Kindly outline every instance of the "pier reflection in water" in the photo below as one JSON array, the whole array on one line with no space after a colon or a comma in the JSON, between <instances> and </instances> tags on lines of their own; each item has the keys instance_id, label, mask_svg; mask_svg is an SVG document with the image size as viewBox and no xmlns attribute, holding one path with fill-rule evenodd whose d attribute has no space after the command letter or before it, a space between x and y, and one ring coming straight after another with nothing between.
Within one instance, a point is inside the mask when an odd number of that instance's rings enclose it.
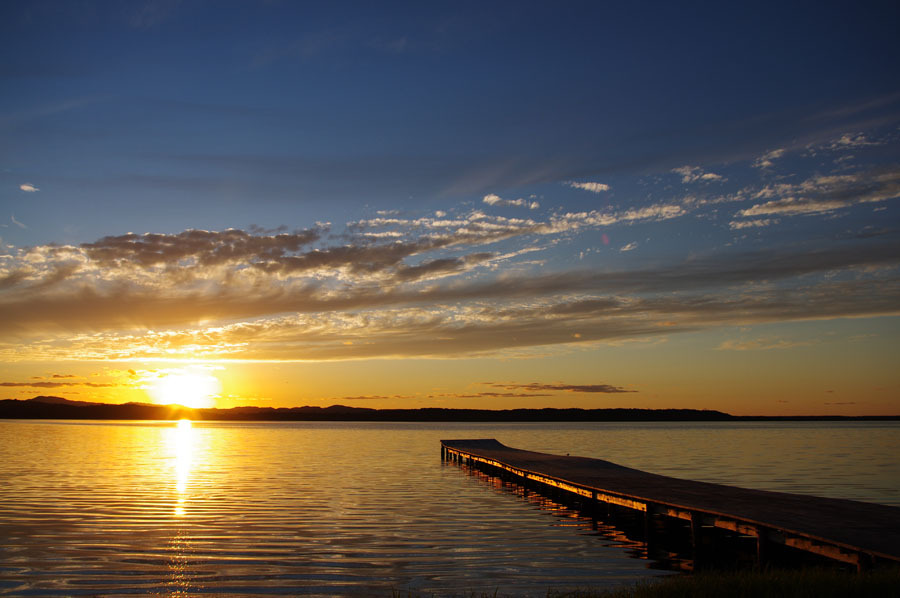
<instances>
[{"instance_id":1,"label":"pier reflection in water","mask_svg":"<svg viewBox=\"0 0 900 598\"><path fill-rule=\"evenodd\" d=\"M548 589L613 588L661 574L655 545L645 546L641 519L582 511L555 498L442 463L436 451L441 438L501 437L508 445L562 454L576 445L589 455L649 469L650 449L663 454L671 475L752 485L770 462L746 454L781 439L779 454L797 455L791 447L801 444L815 457L802 463L778 462L791 487L821 493L823 456L827 457L830 488L840 496L900 504L896 486L897 424L842 426L815 424L742 425L516 424L288 423L6 421L0 429L0 596L248 595L361 596L401 594L448 596L474 593L546 596ZM716 460L696 460L696 451L713 435L723 451Z\"/></svg>"},{"instance_id":2,"label":"pier reflection in water","mask_svg":"<svg viewBox=\"0 0 900 598\"><path fill-rule=\"evenodd\" d=\"M664 546L660 543L647 542L647 531L643 517L630 510L618 508L613 505L604 505L600 510L586 503L582 503L560 494L552 495L545 490L539 491L511 478L486 472L473 464L444 462L447 467L461 467L467 476L499 493L513 495L554 517L556 521L551 526L568 528L578 534L594 536L606 547L619 549L631 558L647 561L647 567L659 570L693 570L693 562L689 538L674 537L669 529L670 541ZM663 529L650 536L661 536ZM653 521L656 526L661 522Z\"/></svg>"},{"instance_id":3,"label":"pier reflection in water","mask_svg":"<svg viewBox=\"0 0 900 598\"><path fill-rule=\"evenodd\" d=\"M597 535L605 540L604 546L621 548L631 558L645 560L652 569L675 571L693 571L699 569L726 569L758 567L760 554L757 536L692 521L688 521L589 498L546 484L522 477L481 458L447 453L444 465L459 468L469 477L499 493L514 495L557 518L556 527L568 527L580 533ZM859 566L789 546L766 544L767 563L777 563L779 567L823 567L856 570ZM448 441L464 443L496 442L492 441Z\"/></svg>"}]
</instances>

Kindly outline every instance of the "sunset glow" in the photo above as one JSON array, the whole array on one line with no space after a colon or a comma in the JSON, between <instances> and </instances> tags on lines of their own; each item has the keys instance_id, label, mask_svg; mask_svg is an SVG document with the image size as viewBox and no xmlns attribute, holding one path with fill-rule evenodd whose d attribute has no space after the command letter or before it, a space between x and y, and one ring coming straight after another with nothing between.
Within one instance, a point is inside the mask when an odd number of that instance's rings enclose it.
<instances>
[{"instance_id":1,"label":"sunset glow","mask_svg":"<svg viewBox=\"0 0 900 598\"><path fill-rule=\"evenodd\" d=\"M176 404L193 408L206 408L215 406L215 400L221 389L221 385L218 379L209 372L198 369L183 369L160 375L156 380L151 383L147 391L156 403L163 404Z\"/></svg>"},{"instance_id":2,"label":"sunset glow","mask_svg":"<svg viewBox=\"0 0 900 598\"><path fill-rule=\"evenodd\" d=\"M709 6L695 13L667 4L610 8L603 3L437 6L427 3L405 10L361 4L358 11L305 3L149 2L127 4L7 3L0 18L0 46L8 60L0 115L0 399L48 395L83 401L176 403L194 407L345 405L378 408L698 408L745 414L873 415L900 412L900 375L895 363L900 330L900 46L895 39L896 8L816 5L814 12L792 5Z\"/></svg>"}]
</instances>

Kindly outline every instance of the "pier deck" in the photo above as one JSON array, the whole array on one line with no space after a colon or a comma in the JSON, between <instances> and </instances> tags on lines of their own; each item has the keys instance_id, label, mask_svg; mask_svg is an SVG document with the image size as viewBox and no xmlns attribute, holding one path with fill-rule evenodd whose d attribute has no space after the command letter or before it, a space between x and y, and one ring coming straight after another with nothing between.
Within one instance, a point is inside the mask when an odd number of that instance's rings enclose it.
<instances>
[{"instance_id":1,"label":"pier deck","mask_svg":"<svg viewBox=\"0 0 900 598\"><path fill-rule=\"evenodd\" d=\"M764 560L768 543L781 544L854 565L863 570L882 562L900 563L900 508L848 500L748 489L658 475L591 458L545 454L508 447L493 439L441 440L443 458L497 469L531 484L575 494L583 500L612 504L643 511L648 521L651 516L665 516L689 520L696 536L700 534L702 526L713 526L757 538L758 558Z\"/></svg>"}]
</instances>

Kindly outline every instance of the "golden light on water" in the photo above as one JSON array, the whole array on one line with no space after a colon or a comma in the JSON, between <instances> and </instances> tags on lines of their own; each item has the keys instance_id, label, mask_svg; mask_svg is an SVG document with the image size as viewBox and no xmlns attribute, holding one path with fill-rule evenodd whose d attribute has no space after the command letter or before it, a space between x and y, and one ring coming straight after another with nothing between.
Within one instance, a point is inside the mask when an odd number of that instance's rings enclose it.
<instances>
[{"instance_id":1,"label":"golden light on water","mask_svg":"<svg viewBox=\"0 0 900 598\"><path fill-rule=\"evenodd\" d=\"M174 461L176 498L177 502L174 513L177 517L184 517L186 513L187 494L193 458L194 432L191 420L180 420L177 424L171 439L171 449Z\"/></svg>"},{"instance_id":2,"label":"golden light on water","mask_svg":"<svg viewBox=\"0 0 900 598\"><path fill-rule=\"evenodd\" d=\"M221 382L208 369L200 368L180 368L163 372L148 385L147 392L157 404L176 404L191 408L207 408L215 406L215 399L221 391Z\"/></svg>"}]
</instances>

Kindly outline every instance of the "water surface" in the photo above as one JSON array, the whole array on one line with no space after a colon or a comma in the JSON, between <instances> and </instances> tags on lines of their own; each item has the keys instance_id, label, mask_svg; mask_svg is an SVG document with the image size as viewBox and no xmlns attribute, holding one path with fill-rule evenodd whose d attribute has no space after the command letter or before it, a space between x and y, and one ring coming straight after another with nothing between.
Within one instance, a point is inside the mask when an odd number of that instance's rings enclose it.
<instances>
[{"instance_id":1,"label":"water surface","mask_svg":"<svg viewBox=\"0 0 900 598\"><path fill-rule=\"evenodd\" d=\"M440 461L440 438L495 438L513 447L602 458L648 471L715 482L900 505L900 426L896 423L646 423L526 424L282 423L58 422L6 421L0 429L0 594L17 596L220 595L391 595L392 589L431 595L457 595L470 592L544 596L549 588L612 587L660 574L639 558L641 549L608 528L593 529L590 520L533 495L524 497L473 471Z\"/></svg>"}]
</instances>

